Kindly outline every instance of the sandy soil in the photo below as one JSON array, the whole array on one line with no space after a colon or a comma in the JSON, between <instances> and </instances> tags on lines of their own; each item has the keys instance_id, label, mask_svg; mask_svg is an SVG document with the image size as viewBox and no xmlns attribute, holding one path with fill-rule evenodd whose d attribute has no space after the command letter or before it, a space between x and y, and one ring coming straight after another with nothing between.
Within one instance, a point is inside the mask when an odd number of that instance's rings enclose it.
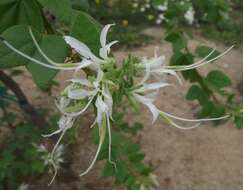
<instances>
[{"instance_id":1,"label":"sandy soil","mask_svg":"<svg viewBox=\"0 0 243 190\"><path fill-rule=\"evenodd\" d=\"M146 155L146 161L154 166L160 183L159 190L243 190L243 152L242 148L243 140L243 131L236 129L230 121L219 127L214 127L208 123L203 124L201 128L188 131L182 131L166 125L163 121L158 121L153 125L151 125L151 115L144 107L145 111L138 117L146 127L139 137L141 144ZM73 175L63 173L52 186L47 188L45 184L46 178L37 181L37 185L32 189L39 190L45 189L56 190L117 190L120 188L112 187L109 180L105 180L99 177L100 169L103 163L100 163L84 178L81 181L76 177L78 173L87 167L90 159L93 156L95 147L90 145L89 129L84 127L80 131L80 139L72 153L72 158L69 162L69 167L73 171ZM157 104L160 108L176 115L190 118L197 112L197 104L194 102L189 102L185 100L185 95L189 86L186 82L184 86L177 85L173 89L161 92L161 97ZM232 79L236 90L238 86L243 86L240 82L243 78L243 58L241 50L233 50L226 56L219 60L214 64L201 69L201 73L205 73L209 70L216 69L224 70ZM153 45L130 50L124 50L115 52L115 56L118 60L122 60L130 51L135 55L142 56L153 56L154 47L158 46L161 53L169 59L171 52L171 48L168 43L162 41L161 38L162 31L150 29L146 33L158 34L156 41ZM47 105L54 106L52 99L47 97L47 95L36 90L36 88L29 77L25 77L23 88L28 94L29 99L37 105ZM223 51L227 47L207 41L203 38L197 37L197 41L193 40L189 43L192 50L199 44L207 44L213 46L217 46L219 50ZM59 73L57 80L63 80L68 78L68 73ZM90 123L88 118L84 118L82 123ZM238 92L238 98L240 102L242 99ZM61 88L66 84L62 83ZM57 93L58 88L53 92ZM135 119L138 119L136 115Z\"/></svg>"}]
</instances>

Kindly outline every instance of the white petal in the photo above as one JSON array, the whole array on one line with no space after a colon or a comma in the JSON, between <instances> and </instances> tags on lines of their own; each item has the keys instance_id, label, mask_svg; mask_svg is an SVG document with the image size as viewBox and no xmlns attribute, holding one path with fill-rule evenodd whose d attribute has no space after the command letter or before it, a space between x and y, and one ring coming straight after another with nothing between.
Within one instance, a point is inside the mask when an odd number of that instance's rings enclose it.
<instances>
[{"instance_id":1,"label":"white petal","mask_svg":"<svg viewBox=\"0 0 243 190\"><path fill-rule=\"evenodd\" d=\"M91 97L90 97L89 101L85 106L83 109L78 112L70 113L65 112L62 110L60 110L61 113L66 115L69 116L75 117L80 115L86 111L89 107L93 100L96 94L95 94ZM98 91L94 92L97 93L97 92Z\"/></svg>"},{"instance_id":2,"label":"white petal","mask_svg":"<svg viewBox=\"0 0 243 190\"><path fill-rule=\"evenodd\" d=\"M169 117L180 121L195 122L203 122L212 121L216 121L226 119L230 117L230 115L226 115L221 117L214 118L210 118L196 119L189 119L176 116L166 112L160 110L160 113Z\"/></svg>"},{"instance_id":3,"label":"white petal","mask_svg":"<svg viewBox=\"0 0 243 190\"><path fill-rule=\"evenodd\" d=\"M165 56L158 56L160 57L155 57L148 59L144 58L142 61L142 62L145 66L145 68L147 64L148 65L152 68L157 68L162 65L165 61Z\"/></svg>"},{"instance_id":4,"label":"white petal","mask_svg":"<svg viewBox=\"0 0 243 190\"><path fill-rule=\"evenodd\" d=\"M104 97L104 101L105 103L108 107L108 109L109 117L112 118L113 101L112 96L108 88L109 87L105 87L104 89L103 87L103 91L102 93Z\"/></svg>"},{"instance_id":5,"label":"white petal","mask_svg":"<svg viewBox=\"0 0 243 190\"><path fill-rule=\"evenodd\" d=\"M103 62L103 61L94 55L88 47L88 46L76 39L70 36L64 36L64 40L74 49L82 56L87 59L90 59L94 61L95 62Z\"/></svg>"},{"instance_id":6,"label":"white petal","mask_svg":"<svg viewBox=\"0 0 243 190\"><path fill-rule=\"evenodd\" d=\"M101 58L106 59L107 59L110 52L110 50L111 46L118 42L119 41L114 41L110 43L104 46L103 45L101 49L100 47L100 52L99 53Z\"/></svg>"},{"instance_id":7,"label":"white petal","mask_svg":"<svg viewBox=\"0 0 243 190\"><path fill-rule=\"evenodd\" d=\"M97 109L97 115L96 120L99 127L102 125L103 114L107 112L108 108L104 101L103 101L101 96L98 96L96 100L95 105Z\"/></svg>"},{"instance_id":8,"label":"white petal","mask_svg":"<svg viewBox=\"0 0 243 190\"><path fill-rule=\"evenodd\" d=\"M75 70L74 75L76 75L79 70L85 68L89 66L93 63L92 61L85 59L84 58L80 64L79 63Z\"/></svg>"},{"instance_id":9,"label":"white petal","mask_svg":"<svg viewBox=\"0 0 243 190\"><path fill-rule=\"evenodd\" d=\"M157 98L159 94L159 90L157 90L152 92L148 94L147 93L145 97L151 99L152 101L152 102Z\"/></svg>"},{"instance_id":10,"label":"white petal","mask_svg":"<svg viewBox=\"0 0 243 190\"><path fill-rule=\"evenodd\" d=\"M104 59L107 59L108 57L108 49L105 45L104 47L100 48L99 53L100 57Z\"/></svg>"},{"instance_id":11,"label":"white petal","mask_svg":"<svg viewBox=\"0 0 243 190\"><path fill-rule=\"evenodd\" d=\"M74 122L74 118L69 116L63 115L58 122L59 127L61 130L65 130L71 128L72 127Z\"/></svg>"},{"instance_id":12,"label":"white petal","mask_svg":"<svg viewBox=\"0 0 243 190\"><path fill-rule=\"evenodd\" d=\"M96 81L93 82L94 87L97 89L98 89L101 81L102 81L104 74L104 72L100 69L99 68L97 75Z\"/></svg>"},{"instance_id":13,"label":"white petal","mask_svg":"<svg viewBox=\"0 0 243 190\"><path fill-rule=\"evenodd\" d=\"M107 24L109 25L104 25L106 26L102 29L100 37L101 48L102 47L106 46L107 34L110 27L114 25L115 24Z\"/></svg>"},{"instance_id":14,"label":"white petal","mask_svg":"<svg viewBox=\"0 0 243 190\"><path fill-rule=\"evenodd\" d=\"M175 76L179 83L182 85L183 83L181 79L177 73L173 70L169 69L165 69L161 68L163 69L155 69L152 71L151 72L161 75L165 73L168 74Z\"/></svg>"},{"instance_id":15,"label":"white petal","mask_svg":"<svg viewBox=\"0 0 243 190\"><path fill-rule=\"evenodd\" d=\"M134 93L134 97L141 103L148 107L153 116L152 124L153 123L154 123L158 117L159 115L159 111L155 105L153 104L151 99L145 97Z\"/></svg>"},{"instance_id":16,"label":"white petal","mask_svg":"<svg viewBox=\"0 0 243 190\"><path fill-rule=\"evenodd\" d=\"M142 87L136 90L135 91L135 92L139 92L140 93L152 90L159 90L161 88L168 86L170 86L170 84L162 82L159 83L159 82L156 83L144 84Z\"/></svg>"},{"instance_id":17,"label":"white petal","mask_svg":"<svg viewBox=\"0 0 243 190\"><path fill-rule=\"evenodd\" d=\"M145 103L147 102L143 103L148 107L153 116L152 124L153 123L157 120L157 119L159 115L159 112L157 108L154 104L150 103Z\"/></svg>"},{"instance_id":18,"label":"white petal","mask_svg":"<svg viewBox=\"0 0 243 190\"><path fill-rule=\"evenodd\" d=\"M58 134L63 131L60 129L57 130L49 134L43 135L41 136L43 137L47 138L45 137L50 137L54 135Z\"/></svg>"},{"instance_id":19,"label":"white petal","mask_svg":"<svg viewBox=\"0 0 243 190\"><path fill-rule=\"evenodd\" d=\"M145 67L145 74L141 81L140 80L139 84L143 84L144 83L148 80L150 76L151 70L150 64L147 64L146 62ZM146 59L145 57L144 60Z\"/></svg>"},{"instance_id":20,"label":"white petal","mask_svg":"<svg viewBox=\"0 0 243 190\"><path fill-rule=\"evenodd\" d=\"M82 89L70 89L68 92L68 96L70 99L79 100L83 99L90 96L93 96L96 92L95 90L91 91L86 90Z\"/></svg>"},{"instance_id":21,"label":"white petal","mask_svg":"<svg viewBox=\"0 0 243 190\"><path fill-rule=\"evenodd\" d=\"M73 83L77 83L88 87L92 87L92 85L90 81L86 79L72 78L74 79L67 80Z\"/></svg>"}]
</instances>

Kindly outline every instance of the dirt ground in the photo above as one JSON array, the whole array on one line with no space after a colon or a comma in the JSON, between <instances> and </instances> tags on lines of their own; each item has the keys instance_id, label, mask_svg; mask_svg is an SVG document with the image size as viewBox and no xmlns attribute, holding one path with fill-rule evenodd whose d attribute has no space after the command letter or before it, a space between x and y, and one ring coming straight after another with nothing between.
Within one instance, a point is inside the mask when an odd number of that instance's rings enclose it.
<instances>
[{"instance_id":1,"label":"dirt ground","mask_svg":"<svg viewBox=\"0 0 243 190\"><path fill-rule=\"evenodd\" d=\"M140 115L130 119L133 120L137 119L145 125L145 129L138 137L146 155L146 161L155 167L155 173L158 177L160 184L159 190L243 190L243 131L236 129L230 121L218 127L214 127L209 123L205 123L199 128L187 131L183 131L166 125L162 120L158 121L153 125L151 123L151 115L145 107ZM77 178L78 173L87 167L91 158L93 157L95 147L90 145L89 129L83 126L80 133L80 139L75 148L75 150L71 150L72 158L68 165L73 170L73 174L61 175L52 186L47 187L45 178L38 180L32 188L38 190L46 189L55 190L119 190L124 188L112 187L110 180L105 180L99 176L102 163L97 164L95 168L84 178L80 179ZM179 116L190 118L197 112L198 108L196 102L190 102L185 100L185 95L189 86L185 81L184 86L177 85L169 90L161 92L161 97L157 104L161 109ZM236 91L238 100L242 101L239 91L243 77L243 56L241 48L232 51L216 62L201 69L201 73L205 73L213 69L219 69L225 71L232 79ZM159 47L160 53L165 55L168 61L171 54L171 48L168 43L162 41L162 31L155 29L144 31L149 34L156 34L156 43L142 47L130 50L121 50L114 53L117 60L122 60L130 52L135 55L142 56L153 56L155 46ZM29 99L37 105L47 105L54 106L53 100L37 90L29 77L25 77L24 82L23 90L28 93ZM190 49L195 49L196 45L201 44L206 44L217 47L221 51L228 48L197 36L197 40L191 40L190 45ZM61 80L68 79L69 73L61 72L56 79ZM84 123L90 123L89 118L84 118ZM58 89L54 89L54 96L58 91ZM62 82L61 89L66 83ZM18 81L23 80L19 78ZM176 81L172 81L176 84Z\"/></svg>"}]
</instances>

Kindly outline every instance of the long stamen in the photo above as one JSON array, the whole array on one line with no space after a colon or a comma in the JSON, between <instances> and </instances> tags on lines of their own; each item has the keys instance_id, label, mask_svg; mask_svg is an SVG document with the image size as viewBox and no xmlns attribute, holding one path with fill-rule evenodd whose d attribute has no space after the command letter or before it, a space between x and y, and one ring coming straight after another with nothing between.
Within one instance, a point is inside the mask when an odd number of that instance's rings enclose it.
<instances>
[{"instance_id":1,"label":"long stamen","mask_svg":"<svg viewBox=\"0 0 243 190\"><path fill-rule=\"evenodd\" d=\"M75 67L61 67L50 65L38 60L33 58L26 54L20 51L10 44L10 43L3 39L3 40L1 39L4 44L13 51L29 60L40 65L51 69L60 70L74 70L77 68Z\"/></svg>"},{"instance_id":2,"label":"long stamen","mask_svg":"<svg viewBox=\"0 0 243 190\"><path fill-rule=\"evenodd\" d=\"M212 118L196 119L188 119L176 116L160 110L160 113L174 119L182 121L193 122L197 122L210 121L214 121L226 119L230 117L230 115L226 115L221 117L216 118Z\"/></svg>"},{"instance_id":3,"label":"long stamen","mask_svg":"<svg viewBox=\"0 0 243 190\"><path fill-rule=\"evenodd\" d=\"M212 62L222 57L226 54L232 49L233 49L234 46L232 46L224 52L208 61L203 62L190 65L180 66L166 66L165 68L169 69L173 69L175 71L183 71L190 70L195 68L200 67L207 64Z\"/></svg>"},{"instance_id":4,"label":"long stamen","mask_svg":"<svg viewBox=\"0 0 243 190\"><path fill-rule=\"evenodd\" d=\"M169 123L173 126L179 129L184 130L188 130L197 128L202 124L198 123L192 126L186 127L181 126L177 124L172 120L169 120Z\"/></svg>"},{"instance_id":5,"label":"long stamen","mask_svg":"<svg viewBox=\"0 0 243 190\"><path fill-rule=\"evenodd\" d=\"M207 60L216 50L216 48L214 48L207 56L200 60L190 65L183 65L185 66L181 65L169 66L165 66L165 68L171 68L169 69L176 68L174 69L178 68L182 68L189 67L200 64Z\"/></svg>"},{"instance_id":6,"label":"long stamen","mask_svg":"<svg viewBox=\"0 0 243 190\"><path fill-rule=\"evenodd\" d=\"M58 67L63 66L63 67L67 67L67 65L70 66L77 66L82 62L68 64L55 62L48 57L43 51L40 47L32 31L31 27L29 27L29 32L32 39L36 47L39 52L46 60L47 61L51 64Z\"/></svg>"},{"instance_id":7,"label":"long stamen","mask_svg":"<svg viewBox=\"0 0 243 190\"><path fill-rule=\"evenodd\" d=\"M99 144L94 158L90 165L86 170L85 172L84 170L84 172L80 174L80 178L81 177L87 174L88 172L89 174L89 172L93 167L97 159L101 149L103 143L101 142L99 142Z\"/></svg>"},{"instance_id":8,"label":"long stamen","mask_svg":"<svg viewBox=\"0 0 243 190\"><path fill-rule=\"evenodd\" d=\"M54 147L51 154L51 160L50 160L52 165L54 169L54 174L49 184L47 185L51 185L55 179L57 175L57 167L55 163L54 156L56 150L62 139L66 132L66 130L65 128L62 132L62 133Z\"/></svg>"},{"instance_id":9,"label":"long stamen","mask_svg":"<svg viewBox=\"0 0 243 190\"><path fill-rule=\"evenodd\" d=\"M186 127L181 126L177 124L171 119L167 116L160 112L160 115L171 125L179 129L184 130L188 130L196 128L200 126L200 123L198 123L192 126Z\"/></svg>"},{"instance_id":10,"label":"long stamen","mask_svg":"<svg viewBox=\"0 0 243 190\"><path fill-rule=\"evenodd\" d=\"M43 135L41 136L45 138L50 137L59 133L63 131L60 129L57 130L51 133L46 135Z\"/></svg>"},{"instance_id":11,"label":"long stamen","mask_svg":"<svg viewBox=\"0 0 243 190\"><path fill-rule=\"evenodd\" d=\"M106 131L106 126L107 124L106 117L103 117L103 122L101 128L99 128L99 134L100 138L99 143L95 156L92 161L90 165L84 172L80 174L80 178L81 177L87 174L93 167L95 163L96 162L102 147L103 142L104 142Z\"/></svg>"},{"instance_id":12,"label":"long stamen","mask_svg":"<svg viewBox=\"0 0 243 190\"><path fill-rule=\"evenodd\" d=\"M78 112L72 113L68 113L66 112L62 109L60 109L60 105L59 107L57 103L56 104L57 107L61 113L67 115L68 116L75 117L80 115L87 110L89 106L92 102L95 96L93 96L82 110Z\"/></svg>"},{"instance_id":13,"label":"long stamen","mask_svg":"<svg viewBox=\"0 0 243 190\"><path fill-rule=\"evenodd\" d=\"M107 122L108 133L109 139L109 152L108 153L109 161L113 166L114 164L115 170L116 168L116 163L115 162L111 160L111 153L112 145L111 147L112 143L111 131L110 120L110 119L108 114L106 114Z\"/></svg>"}]
</instances>

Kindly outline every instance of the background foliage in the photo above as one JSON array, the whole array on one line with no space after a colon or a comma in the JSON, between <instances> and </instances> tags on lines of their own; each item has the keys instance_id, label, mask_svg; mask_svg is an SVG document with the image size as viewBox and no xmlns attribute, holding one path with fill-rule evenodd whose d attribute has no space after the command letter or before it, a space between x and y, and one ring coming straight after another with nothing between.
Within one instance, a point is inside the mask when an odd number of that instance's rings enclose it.
<instances>
[{"instance_id":1,"label":"background foliage","mask_svg":"<svg viewBox=\"0 0 243 190\"><path fill-rule=\"evenodd\" d=\"M149 42L150 38L139 33L144 27L162 25L165 29L165 40L171 43L173 48L173 54L170 60L170 65L179 65L192 64L196 58L205 57L213 48L203 46L199 46L195 52L191 52L188 48L189 33L191 28L198 29L208 37L223 41L228 44L236 43L241 45L243 37L243 21L239 16L243 6L241 1L212 0L178 1L154 0L116 0L112 1L100 0L0 0L0 35L13 44L16 48L33 57L42 60L28 32L28 25L34 29L34 34L43 51L51 58L58 62L64 62L66 57L73 59L72 53L67 47L62 37L65 34L69 34L87 44L97 55L99 44L100 23L118 23L111 38L119 40L122 45L129 46L140 45L145 42ZM39 158L40 154L32 144L40 144L40 135L47 129L40 129L16 115L14 111L8 111L10 105L18 103L16 96L12 94L6 85L0 84L0 106L3 113L1 120L1 126L7 126L11 128L13 135L0 151L0 189L15 189L27 176L37 176L44 173L47 169ZM144 156L139 145L132 141L132 136L143 128L142 124L135 123L131 125L125 122L123 113L115 115L114 125L115 131L112 138L113 144L113 157L117 162L117 173L107 161L103 173L104 177L113 176L116 184L124 184L129 189L134 190L139 189L142 183L148 188L155 183L151 168L143 162ZM231 86L232 82L227 75L217 70L209 72L206 76L202 76L197 70L183 72L184 78L193 84L185 97L189 100L197 100L201 107L198 117L217 117L230 112L238 129L243 127L243 108L236 102ZM13 73L22 74L13 68L24 66L32 74L34 82L43 90L50 90L57 72L49 70L34 64L13 52L0 43L0 69ZM195 11L194 21L192 25L188 24L184 16L191 6ZM99 159L107 160L105 144ZM98 132L93 130L93 141L97 145ZM167 10L162 11L157 7L164 4L168 2ZM215 52L211 58L217 56L220 52ZM124 64L125 68L129 70L129 64ZM162 20L159 24L158 19Z\"/></svg>"}]
</instances>

